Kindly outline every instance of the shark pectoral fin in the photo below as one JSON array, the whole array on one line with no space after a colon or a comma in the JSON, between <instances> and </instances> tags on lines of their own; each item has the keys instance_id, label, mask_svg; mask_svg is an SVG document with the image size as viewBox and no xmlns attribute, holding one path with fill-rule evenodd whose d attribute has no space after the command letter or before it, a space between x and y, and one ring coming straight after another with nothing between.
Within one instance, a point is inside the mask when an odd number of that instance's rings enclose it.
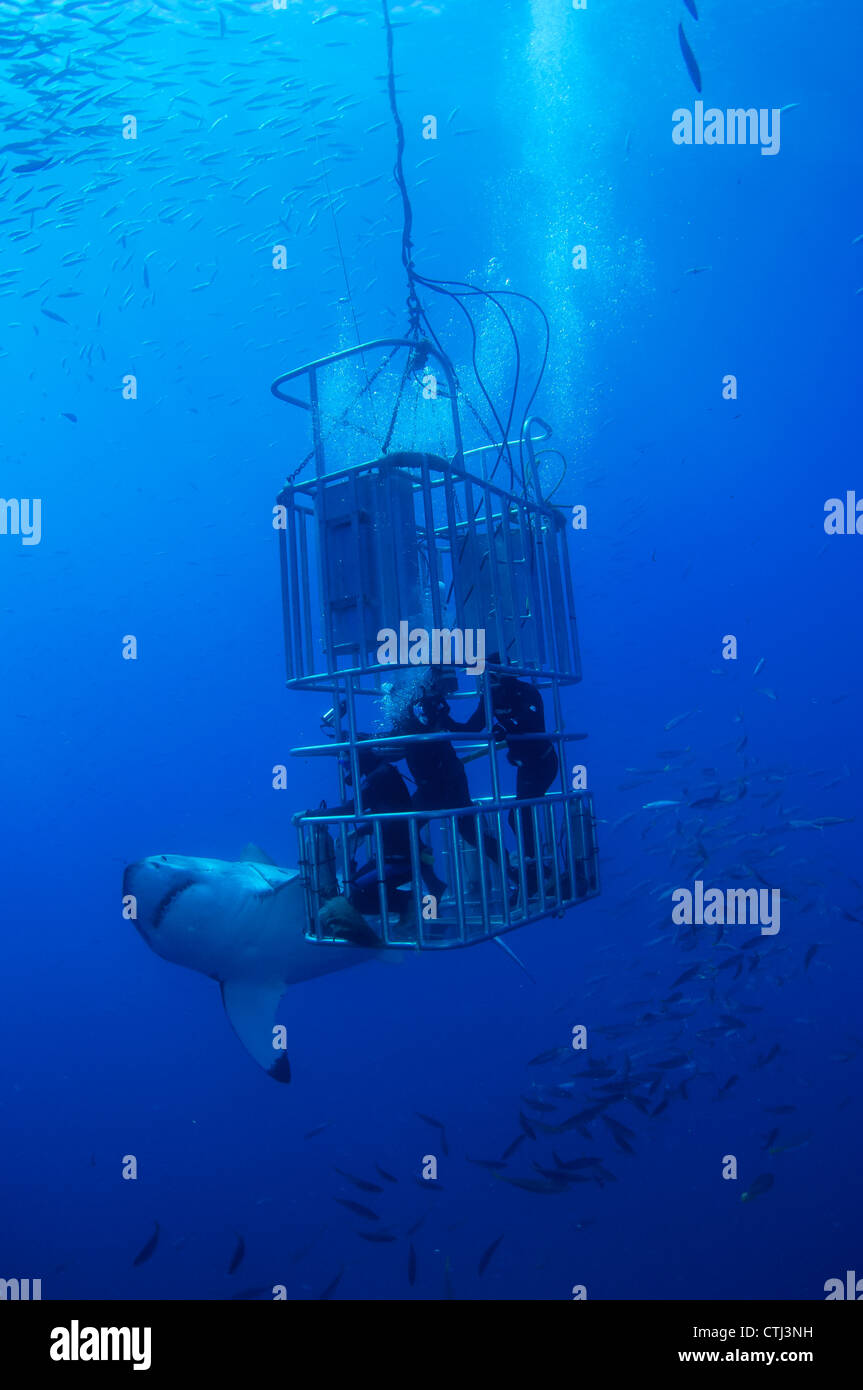
<instances>
[{"instance_id":1,"label":"shark pectoral fin","mask_svg":"<svg viewBox=\"0 0 863 1390\"><path fill-rule=\"evenodd\" d=\"M242 980L221 983L222 1001L229 1021L236 1035L254 1060L275 1080L286 1083L291 1079L290 1063L286 1051L277 1047L273 1023L278 1003L285 989L282 982L251 982Z\"/></svg>"}]
</instances>

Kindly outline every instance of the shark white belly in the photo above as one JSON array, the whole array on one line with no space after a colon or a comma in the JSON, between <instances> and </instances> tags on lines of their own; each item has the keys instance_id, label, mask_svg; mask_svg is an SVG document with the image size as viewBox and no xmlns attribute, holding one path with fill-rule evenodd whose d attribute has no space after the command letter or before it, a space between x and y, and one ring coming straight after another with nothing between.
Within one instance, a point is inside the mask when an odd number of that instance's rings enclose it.
<instances>
[{"instance_id":1,"label":"shark white belly","mask_svg":"<svg viewBox=\"0 0 863 1390\"><path fill-rule=\"evenodd\" d=\"M128 866L124 875L125 911L151 949L164 959L207 975L220 982L225 1010L235 1032L256 1062L275 1080L290 1081L288 1056L272 1023L278 1002L286 987L381 957L381 949L347 944L316 945L304 938L305 902L299 873L267 863L237 862L169 855L155 856Z\"/></svg>"}]
</instances>

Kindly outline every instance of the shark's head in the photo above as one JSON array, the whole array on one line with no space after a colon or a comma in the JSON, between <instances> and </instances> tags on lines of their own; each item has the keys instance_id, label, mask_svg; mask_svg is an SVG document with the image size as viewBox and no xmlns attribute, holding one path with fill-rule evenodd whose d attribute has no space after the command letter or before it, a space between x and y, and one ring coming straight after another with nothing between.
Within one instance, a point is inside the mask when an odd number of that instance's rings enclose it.
<instances>
[{"instance_id":1,"label":"shark's head","mask_svg":"<svg viewBox=\"0 0 863 1390\"><path fill-rule=\"evenodd\" d=\"M125 899L135 899L132 908L134 925L152 950L163 958L185 964L187 952L183 947L188 936L192 914L175 912L181 895L204 886L206 879L200 868L209 861L171 855L151 856L126 867L122 886Z\"/></svg>"}]
</instances>

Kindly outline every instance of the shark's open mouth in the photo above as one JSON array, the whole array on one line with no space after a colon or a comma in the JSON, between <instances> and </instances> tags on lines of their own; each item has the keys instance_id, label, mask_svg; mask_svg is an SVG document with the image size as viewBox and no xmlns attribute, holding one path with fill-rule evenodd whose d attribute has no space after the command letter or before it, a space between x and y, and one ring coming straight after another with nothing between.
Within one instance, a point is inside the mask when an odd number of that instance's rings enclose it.
<instances>
[{"instance_id":1,"label":"shark's open mouth","mask_svg":"<svg viewBox=\"0 0 863 1390\"><path fill-rule=\"evenodd\" d=\"M159 927L165 915L175 899L187 889L195 885L199 880L194 877L188 877L172 888L159 902L152 916L152 925L154 929Z\"/></svg>"}]
</instances>

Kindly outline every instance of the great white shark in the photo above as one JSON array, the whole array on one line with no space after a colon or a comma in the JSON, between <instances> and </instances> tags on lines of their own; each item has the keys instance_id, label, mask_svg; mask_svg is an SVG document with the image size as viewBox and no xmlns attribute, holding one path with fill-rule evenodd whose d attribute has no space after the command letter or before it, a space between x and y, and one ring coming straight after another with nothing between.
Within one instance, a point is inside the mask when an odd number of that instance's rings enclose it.
<instances>
[{"instance_id":1,"label":"great white shark","mask_svg":"<svg viewBox=\"0 0 863 1390\"><path fill-rule=\"evenodd\" d=\"M239 862L159 854L129 865L124 872L124 910L150 948L163 959L210 976L220 984L223 1003L230 1025L253 1059L275 1080L288 1083L291 1073L287 1052L273 1023L278 1001L289 986L376 959L403 955L374 945L359 945L343 942L316 944L304 936L306 913L303 884L299 872L245 857ZM370 928L365 928L369 943L377 940Z\"/></svg>"}]
</instances>

